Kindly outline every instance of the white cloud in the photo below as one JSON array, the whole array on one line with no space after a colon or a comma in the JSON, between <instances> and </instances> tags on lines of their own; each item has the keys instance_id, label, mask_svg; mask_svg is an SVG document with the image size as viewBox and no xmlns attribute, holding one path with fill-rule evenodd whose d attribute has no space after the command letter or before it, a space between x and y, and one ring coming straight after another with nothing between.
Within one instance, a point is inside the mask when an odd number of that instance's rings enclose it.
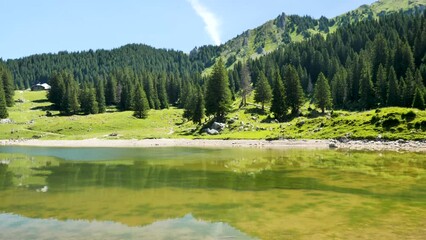
<instances>
[{"instance_id":1,"label":"white cloud","mask_svg":"<svg viewBox=\"0 0 426 240\"><path fill-rule=\"evenodd\" d=\"M220 45L221 43L219 27L220 25L218 18L209 10L198 1L200 0L187 0L191 5L192 7L196 12L203 20L205 24L205 29L211 38L215 45Z\"/></svg>"}]
</instances>

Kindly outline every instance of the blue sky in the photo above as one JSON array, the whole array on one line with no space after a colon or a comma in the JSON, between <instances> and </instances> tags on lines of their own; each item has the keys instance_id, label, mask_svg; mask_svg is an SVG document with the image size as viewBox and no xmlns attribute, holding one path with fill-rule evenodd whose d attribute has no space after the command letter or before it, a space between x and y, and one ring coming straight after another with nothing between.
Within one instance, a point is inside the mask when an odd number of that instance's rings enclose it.
<instances>
[{"instance_id":1,"label":"blue sky","mask_svg":"<svg viewBox=\"0 0 426 240\"><path fill-rule=\"evenodd\" d=\"M243 0L0 0L0 25L2 32L0 36L0 58L6 59L24 57L32 54L64 51L78 51L92 49L111 49L130 43L143 43L159 48L164 48L180 50L188 52L196 46L223 43L248 29L256 27L284 12L288 14L309 15L317 18L323 15L330 18L356 8L363 4L370 4L375 0Z\"/></svg>"}]
</instances>

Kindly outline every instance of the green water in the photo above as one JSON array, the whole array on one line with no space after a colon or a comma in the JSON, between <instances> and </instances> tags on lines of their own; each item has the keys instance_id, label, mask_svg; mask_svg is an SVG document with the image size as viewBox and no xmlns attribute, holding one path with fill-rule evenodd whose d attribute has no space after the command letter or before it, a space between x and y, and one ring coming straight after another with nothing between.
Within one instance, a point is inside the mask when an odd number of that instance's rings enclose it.
<instances>
[{"instance_id":1,"label":"green water","mask_svg":"<svg viewBox=\"0 0 426 240\"><path fill-rule=\"evenodd\" d=\"M426 158L424 154L379 152L352 152L328 150L278 150L244 149L182 148L48 148L26 147L0 147L0 239L423 239L426 235Z\"/></svg>"}]
</instances>

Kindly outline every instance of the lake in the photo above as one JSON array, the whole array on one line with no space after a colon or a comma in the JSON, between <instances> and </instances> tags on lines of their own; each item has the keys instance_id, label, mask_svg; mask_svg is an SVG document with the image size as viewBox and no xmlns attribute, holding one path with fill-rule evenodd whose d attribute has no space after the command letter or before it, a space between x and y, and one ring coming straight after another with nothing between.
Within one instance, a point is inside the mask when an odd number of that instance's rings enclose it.
<instances>
[{"instance_id":1,"label":"lake","mask_svg":"<svg viewBox=\"0 0 426 240\"><path fill-rule=\"evenodd\" d=\"M420 153L370 152L336 150L266 149L164 148L55 148L2 146L0 150L0 239L423 239L426 235L426 156Z\"/></svg>"}]
</instances>

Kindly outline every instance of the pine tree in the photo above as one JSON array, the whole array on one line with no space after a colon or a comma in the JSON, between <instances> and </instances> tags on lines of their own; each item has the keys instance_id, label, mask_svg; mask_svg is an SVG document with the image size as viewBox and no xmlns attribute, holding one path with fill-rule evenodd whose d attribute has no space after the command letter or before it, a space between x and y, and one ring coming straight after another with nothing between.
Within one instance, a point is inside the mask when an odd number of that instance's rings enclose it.
<instances>
[{"instance_id":1,"label":"pine tree","mask_svg":"<svg viewBox=\"0 0 426 240\"><path fill-rule=\"evenodd\" d=\"M367 109L369 109L375 106L375 93L370 73L368 65L365 65L362 69L361 73L360 86L360 100L361 106L362 106Z\"/></svg>"},{"instance_id":2,"label":"pine tree","mask_svg":"<svg viewBox=\"0 0 426 240\"><path fill-rule=\"evenodd\" d=\"M222 59L220 57L218 61L214 66L212 74L211 75L207 82L206 97L205 101L206 105L206 115L215 115L215 117L221 120L224 120L226 114L230 111L231 107L231 92L229 88L228 76Z\"/></svg>"},{"instance_id":3,"label":"pine tree","mask_svg":"<svg viewBox=\"0 0 426 240\"><path fill-rule=\"evenodd\" d=\"M14 87L13 78L11 73L8 68L4 68L3 71L0 71L2 73L1 78L5 95L6 102L8 107L12 107L14 105L14 101L13 97L14 95Z\"/></svg>"},{"instance_id":4,"label":"pine tree","mask_svg":"<svg viewBox=\"0 0 426 240\"><path fill-rule=\"evenodd\" d=\"M377 71L376 82L376 94L378 97L381 107L386 106L387 95L388 89L388 84L387 80L386 71L382 64L380 64Z\"/></svg>"},{"instance_id":5,"label":"pine tree","mask_svg":"<svg viewBox=\"0 0 426 240\"><path fill-rule=\"evenodd\" d=\"M264 107L265 103L267 103L271 101L272 95L272 91L268 81L264 73L262 72L261 72L258 79L256 86L254 98L255 102L261 103L262 105L262 110L264 113Z\"/></svg>"},{"instance_id":6,"label":"pine tree","mask_svg":"<svg viewBox=\"0 0 426 240\"><path fill-rule=\"evenodd\" d=\"M141 85L139 84L137 84L137 85L134 96L134 116L141 119L143 118L147 118L148 117L149 105L146 95Z\"/></svg>"},{"instance_id":7,"label":"pine tree","mask_svg":"<svg viewBox=\"0 0 426 240\"><path fill-rule=\"evenodd\" d=\"M422 93L419 88L416 88L414 97L412 105L413 108L418 108L416 109L424 110L425 108L425 102L424 97Z\"/></svg>"},{"instance_id":8,"label":"pine tree","mask_svg":"<svg viewBox=\"0 0 426 240\"><path fill-rule=\"evenodd\" d=\"M322 113L324 113L326 108L331 108L332 106L332 102L330 86L329 87L328 81L322 72L321 72L318 77L314 90L314 101L317 106L321 109Z\"/></svg>"},{"instance_id":9,"label":"pine tree","mask_svg":"<svg viewBox=\"0 0 426 240\"><path fill-rule=\"evenodd\" d=\"M117 82L116 77L112 74L110 74L107 79L107 81L105 91L105 97L106 105L110 106L113 105L117 104Z\"/></svg>"},{"instance_id":10,"label":"pine tree","mask_svg":"<svg viewBox=\"0 0 426 240\"><path fill-rule=\"evenodd\" d=\"M389 83L387 95L387 106L400 106L401 104L399 88L397 77L393 68L392 66L389 72L389 76L388 79Z\"/></svg>"},{"instance_id":11,"label":"pine tree","mask_svg":"<svg viewBox=\"0 0 426 240\"><path fill-rule=\"evenodd\" d=\"M104 87L103 80L98 79L100 80L96 81L98 82L96 89L96 100L98 104L98 112L100 113L104 113L106 110L106 103L105 98Z\"/></svg>"},{"instance_id":12,"label":"pine tree","mask_svg":"<svg viewBox=\"0 0 426 240\"><path fill-rule=\"evenodd\" d=\"M284 76L286 95L286 100L287 104L291 107L292 111L293 114L298 113L300 107L303 103L303 92L299 78L299 77L296 70L293 65L289 65L285 67Z\"/></svg>"},{"instance_id":13,"label":"pine tree","mask_svg":"<svg viewBox=\"0 0 426 240\"><path fill-rule=\"evenodd\" d=\"M7 109L7 104L5 95L5 91L4 90L2 81L0 81L0 119L3 119L8 117L9 115Z\"/></svg>"},{"instance_id":14,"label":"pine tree","mask_svg":"<svg viewBox=\"0 0 426 240\"><path fill-rule=\"evenodd\" d=\"M54 73L49 80L49 85L50 83L51 88L49 91L47 96L49 101L53 103L55 108L60 109L63 99L65 95L65 85L64 80L63 78L64 74L63 72L61 73Z\"/></svg>"},{"instance_id":15,"label":"pine tree","mask_svg":"<svg viewBox=\"0 0 426 240\"><path fill-rule=\"evenodd\" d=\"M122 111L131 110L133 106L134 91L132 83L128 80L124 83L122 83L121 95L119 105L119 107Z\"/></svg>"},{"instance_id":16,"label":"pine tree","mask_svg":"<svg viewBox=\"0 0 426 240\"><path fill-rule=\"evenodd\" d=\"M66 115L67 116L72 115L78 113L80 107L78 99L78 90L75 82L71 74L67 73L66 73L64 77L65 81L65 92L61 105L60 111L62 115Z\"/></svg>"},{"instance_id":17,"label":"pine tree","mask_svg":"<svg viewBox=\"0 0 426 240\"><path fill-rule=\"evenodd\" d=\"M90 114L97 114L98 112L98 104L96 101L96 97L95 90L85 85L81 91L81 95L80 100L81 106L80 106L83 113L87 115Z\"/></svg>"},{"instance_id":18,"label":"pine tree","mask_svg":"<svg viewBox=\"0 0 426 240\"><path fill-rule=\"evenodd\" d=\"M160 107L161 109L165 109L169 108L167 93L166 88L166 76L163 72L160 77L157 84L158 97L160 102Z\"/></svg>"},{"instance_id":19,"label":"pine tree","mask_svg":"<svg viewBox=\"0 0 426 240\"><path fill-rule=\"evenodd\" d=\"M204 117L205 111L205 105L202 90L200 86L197 87L197 88L195 100L195 107L193 112L192 121L195 123L201 124Z\"/></svg>"},{"instance_id":20,"label":"pine tree","mask_svg":"<svg viewBox=\"0 0 426 240\"><path fill-rule=\"evenodd\" d=\"M283 82L281 78L280 74L278 74L277 77L274 82L273 92L271 108L271 112L274 113L275 118L280 120L284 119L285 115L287 114L288 108L286 101L285 90Z\"/></svg>"},{"instance_id":21,"label":"pine tree","mask_svg":"<svg viewBox=\"0 0 426 240\"><path fill-rule=\"evenodd\" d=\"M343 107L347 99L348 89L346 78L347 78L347 74L345 70L341 68L334 76L332 82L332 88L331 86L332 92L332 97L334 105L334 106L339 107Z\"/></svg>"},{"instance_id":22,"label":"pine tree","mask_svg":"<svg viewBox=\"0 0 426 240\"><path fill-rule=\"evenodd\" d=\"M251 84L251 80L250 71L248 66L247 63L242 65L240 73L241 77L241 93L242 99L241 106L243 107L247 105L247 101L246 99L252 90Z\"/></svg>"},{"instance_id":23,"label":"pine tree","mask_svg":"<svg viewBox=\"0 0 426 240\"><path fill-rule=\"evenodd\" d=\"M400 83L402 94L402 106L407 107L411 107L412 105L415 92L416 86L412 72L409 68L406 73L406 76L404 80L401 76L401 80Z\"/></svg>"}]
</instances>

